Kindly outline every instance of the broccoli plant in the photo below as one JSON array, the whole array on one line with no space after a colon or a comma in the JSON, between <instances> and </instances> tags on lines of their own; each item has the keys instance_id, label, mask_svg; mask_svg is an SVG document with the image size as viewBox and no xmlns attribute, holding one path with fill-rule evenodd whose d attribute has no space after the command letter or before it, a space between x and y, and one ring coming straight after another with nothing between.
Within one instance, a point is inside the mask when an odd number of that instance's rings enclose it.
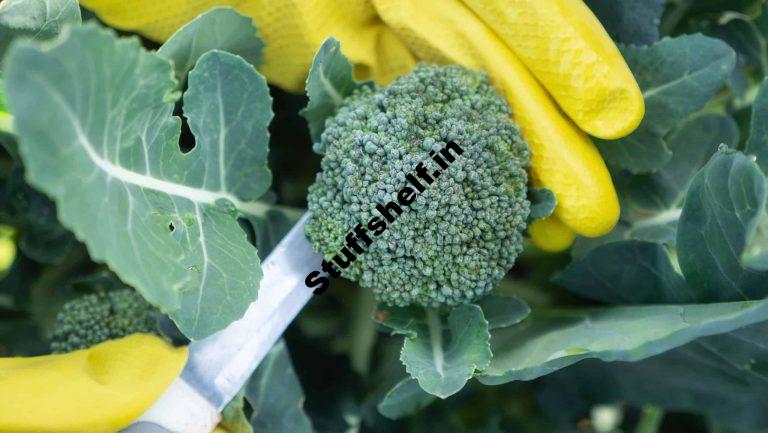
<instances>
[{"instance_id":1,"label":"broccoli plant","mask_svg":"<svg viewBox=\"0 0 768 433\"><path fill-rule=\"evenodd\" d=\"M512 121L506 101L494 91L483 74L455 66L442 67L418 66L413 72L396 80L385 88L361 87L350 95L327 122L317 147L323 150L322 169L308 193L308 210L312 214L307 224L307 236L343 275L374 291L378 300L390 305L452 306L474 301L491 292L514 263L523 246L522 234L530 211L525 168L529 163L529 151ZM363 222L362 239L344 248L346 230ZM419 171L418 179L407 173L415 168ZM444 149L446 143L460 143Z\"/></svg>"},{"instance_id":2,"label":"broccoli plant","mask_svg":"<svg viewBox=\"0 0 768 433\"><path fill-rule=\"evenodd\" d=\"M67 302L57 315L50 341L52 353L64 353L87 348L107 340L119 338L136 333L150 333L160 335L158 327L158 312L142 297L131 288L85 295Z\"/></svg>"},{"instance_id":3,"label":"broccoli plant","mask_svg":"<svg viewBox=\"0 0 768 433\"><path fill-rule=\"evenodd\" d=\"M67 352L136 332L161 332L181 344L211 336L242 316L259 294L263 260L306 211L306 236L325 261L331 288L311 300L226 411L231 433L285 431L454 431L673 432L756 432L768 430L768 352L768 137L768 6L756 1L587 0L617 45L645 96L646 117L635 133L615 141L594 140L610 170L623 210L617 226L603 237L578 239L568 252L549 254L526 240L528 225L551 214L559 199L529 176L531 152L515 125L515 115L484 73L453 64L424 64L389 83L359 82L341 44L331 37L318 48L307 79L306 97L271 87L259 71L270 60L261 56L264 45L252 20L228 8L215 8L183 26L162 45L104 27L72 0L6 1L0 3L0 230L9 266L0 272L0 357ZM72 286L86 277L108 271L115 275L121 288L84 294ZM293 263L310 273L317 263Z\"/></svg>"}]
</instances>

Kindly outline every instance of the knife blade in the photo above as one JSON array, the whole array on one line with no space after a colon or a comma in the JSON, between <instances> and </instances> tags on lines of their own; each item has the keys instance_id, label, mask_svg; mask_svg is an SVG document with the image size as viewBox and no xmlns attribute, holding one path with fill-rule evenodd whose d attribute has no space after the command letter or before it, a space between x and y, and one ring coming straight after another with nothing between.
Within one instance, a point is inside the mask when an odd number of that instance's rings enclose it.
<instances>
[{"instance_id":1,"label":"knife blade","mask_svg":"<svg viewBox=\"0 0 768 433\"><path fill-rule=\"evenodd\" d=\"M248 308L243 317L208 337L192 342L189 346L189 358L180 376L157 402L136 421L141 425L148 426L154 424L175 433L209 432L218 420L216 416L240 390L286 328L312 296L312 289L305 285L305 277L311 271L320 268L322 257L314 252L304 234L305 224L309 214L305 214L280 242L262 263L263 276L257 298Z\"/></svg>"}]
</instances>

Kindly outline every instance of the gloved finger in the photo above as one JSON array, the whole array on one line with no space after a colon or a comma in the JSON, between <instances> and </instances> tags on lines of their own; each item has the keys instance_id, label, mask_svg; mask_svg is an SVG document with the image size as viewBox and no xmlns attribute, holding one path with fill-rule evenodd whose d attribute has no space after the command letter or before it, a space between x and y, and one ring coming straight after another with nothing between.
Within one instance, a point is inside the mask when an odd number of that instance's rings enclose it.
<instances>
[{"instance_id":1,"label":"gloved finger","mask_svg":"<svg viewBox=\"0 0 768 433\"><path fill-rule=\"evenodd\" d=\"M403 43L378 17L369 1L353 0L227 0L191 2L184 0L136 0L129 2L122 0L82 0L84 5L95 12L104 21L114 27L138 32L157 41L164 41L183 25L214 6L232 6L240 13L251 17L265 43L264 50L264 63L260 70L270 83L291 92L302 92L315 52L328 36L333 36L341 42L344 52L355 66L356 76L360 80L371 79L380 83L385 83L409 71L415 64L414 57Z\"/></svg>"},{"instance_id":2,"label":"gloved finger","mask_svg":"<svg viewBox=\"0 0 768 433\"><path fill-rule=\"evenodd\" d=\"M417 56L428 61L439 63L457 63L487 72L493 84L505 95L513 112L513 116L532 152L531 173L534 183L552 190L556 195L558 203L555 213L561 221L578 234L586 236L600 236L611 230L619 216L619 204L610 175L600 155L592 142L571 120L565 117L549 95L502 40L459 0L440 0L439 6L432 1L416 0L373 0L383 20L394 29Z\"/></svg>"},{"instance_id":3,"label":"gloved finger","mask_svg":"<svg viewBox=\"0 0 768 433\"><path fill-rule=\"evenodd\" d=\"M7 433L83 433L114 433L132 422L157 400L182 370L187 358L187 348L175 348L159 337L143 334L135 334L125 338L106 342L87 349L60 355L50 355L26 358L0 358L0 431Z\"/></svg>"},{"instance_id":4,"label":"gloved finger","mask_svg":"<svg viewBox=\"0 0 768 433\"><path fill-rule=\"evenodd\" d=\"M569 248L573 243L575 239L575 233L562 223L558 218L553 216L544 220L537 220L528 226L528 231L530 235L530 241L541 250L548 252L560 252Z\"/></svg>"},{"instance_id":5,"label":"gloved finger","mask_svg":"<svg viewBox=\"0 0 768 433\"><path fill-rule=\"evenodd\" d=\"M261 71L270 82L290 91L302 92L315 53L325 39L332 36L340 41L345 54L355 66L356 78L360 80L372 79L380 83L386 83L410 70L416 64L413 55L392 31L380 19L370 1L354 0L242 0L236 9L253 18L265 41L264 64Z\"/></svg>"},{"instance_id":6,"label":"gloved finger","mask_svg":"<svg viewBox=\"0 0 768 433\"><path fill-rule=\"evenodd\" d=\"M465 4L495 31L554 98L560 106L581 129L594 136L606 139L615 139L629 134L638 126L644 114L644 99L638 85L619 51L598 20L581 0L464 0Z\"/></svg>"},{"instance_id":7,"label":"gloved finger","mask_svg":"<svg viewBox=\"0 0 768 433\"><path fill-rule=\"evenodd\" d=\"M81 5L92 11L104 22L113 27L123 30L137 32L148 38L157 42L163 42L182 26L210 8L218 6L233 6L239 0L199 0L195 1L179 0L134 0L130 1L116 0L80 0Z\"/></svg>"}]
</instances>

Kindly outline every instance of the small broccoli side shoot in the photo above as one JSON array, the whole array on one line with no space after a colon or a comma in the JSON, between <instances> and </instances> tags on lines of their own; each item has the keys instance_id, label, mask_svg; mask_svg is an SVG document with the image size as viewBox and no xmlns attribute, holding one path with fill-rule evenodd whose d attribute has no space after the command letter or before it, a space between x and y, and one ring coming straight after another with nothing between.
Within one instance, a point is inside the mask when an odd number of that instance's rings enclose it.
<instances>
[{"instance_id":1,"label":"small broccoli side shoot","mask_svg":"<svg viewBox=\"0 0 768 433\"><path fill-rule=\"evenodd\" d=\"M489 84L484 74L457 66L440 67L420 65L387 87L362 87L344 101L335 115L327 120L318 148L324 150L320 173L309 190L308 207L311 213L306 232L316 251L325 256L346 277L373 291L381 302L398 306L417 305L432 307L470 302L490 292L514 263L522 248L522 236L531 207L526 197L529 150L512 121L508 104ZM373 218L382 216L375 206L397 200L398 191L409 184L405 177L422 161L430 174L444 169L400 216L377 236L367 231L373 242L346 267L347 257L338 253L345 244L345 235L360 223L364 226ZM451 140L460 145L464 152L446 168L431 159L429 152L443 149Z\"/></svg>"},{"instance_id":2,"label":"small broccoli side shoot","mask_svg":"<svg viewBox=\"0 0 768 433\"><path fill-rule=\"evenodd\" d=\"M57 315L50 345L52 353L64 353L87 348L107 340L121 338L134 333L151 333L159 335L157 323L157 310L132 289L122 289L113 291L85 295L66 303Z\"/></svg>"}]
</instances>

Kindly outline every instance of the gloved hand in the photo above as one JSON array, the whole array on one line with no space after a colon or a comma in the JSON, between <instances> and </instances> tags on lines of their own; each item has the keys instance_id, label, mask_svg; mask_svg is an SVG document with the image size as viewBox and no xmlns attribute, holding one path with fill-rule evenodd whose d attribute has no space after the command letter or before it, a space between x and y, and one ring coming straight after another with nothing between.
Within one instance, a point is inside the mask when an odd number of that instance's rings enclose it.
<instances>
[{"instance_id":1,"label":"gloved hand","mask_svg":"<svg viewBox=\"0 0 768 433\"><path fill-rule=\"evenodd\" d=\"M551 189L559 200L554 216L529 227L534 243L550 251L567 248L576 234L599 237L611 230L619 216L618 200L605 164L587 134L606 139L618 138L633 132L645 114L642 93L619 52L591 11L579 0L131 0L81 0L110 26L138 32L159 42L168 38L177 28L214 6L229 6L252 17L266 43L262 72L271 83L290 91L301 91L315 51L327 36L339 38L345 53L355 65L357 77L384 83L409 71L417 60L439 63L456 63L487 72L493 84L507 97L515 120L532 151L531 173L534 185Z\"/></svg>"},{"instance_id":2,"label":"gloved hand","mask_svg":"<svg viewBox=\"0 0 768 433\"><path fill-rule=\"evenodd\" d=\"M158 337L145 334L135 334L122 339L109 341L86 349L65 354L23 358L0 358L0 433L114 433L128 425L153 404L180 373L186 363L187 349L174 347Z\"/></svg>"}]
</instances>

